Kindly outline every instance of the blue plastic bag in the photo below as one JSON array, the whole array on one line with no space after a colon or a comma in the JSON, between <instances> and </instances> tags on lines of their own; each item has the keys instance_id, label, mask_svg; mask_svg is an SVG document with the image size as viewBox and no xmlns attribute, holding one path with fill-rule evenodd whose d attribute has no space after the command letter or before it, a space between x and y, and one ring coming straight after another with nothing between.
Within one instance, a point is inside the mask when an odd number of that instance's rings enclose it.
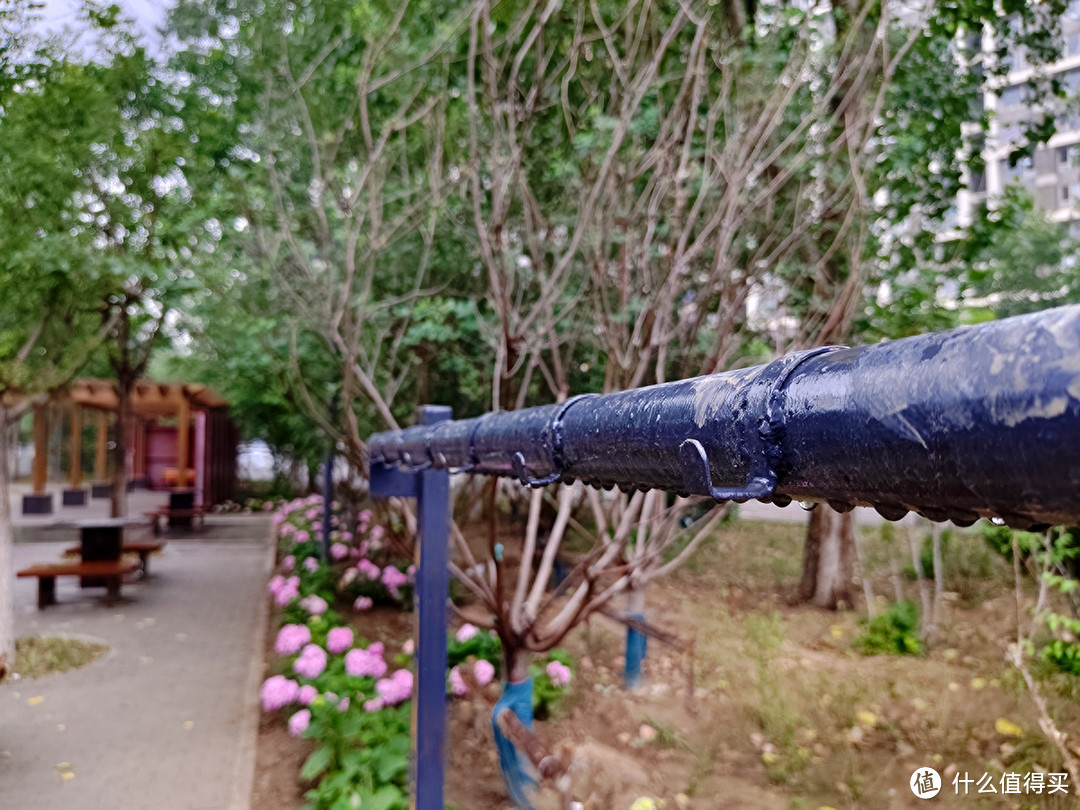
<instances>
[{"instance_id":1,"label":"blue plastic bag","mask_svg":"<svg viewBox=\"0 0 1080 810\"><path fill-rule=\"evenodd\" d=\"M533 686L532 677L519 683L504 683L502 696L496 704L492 713L492 727L504 783L509 797L520 810L534 810L529 796L536 786L536 780L525 770L523 758L509 739L503 735L495 720L504 708L510 708L526 727L531 729L533 722L533 710L532 706Z\"/></svg>"}]
</instances>

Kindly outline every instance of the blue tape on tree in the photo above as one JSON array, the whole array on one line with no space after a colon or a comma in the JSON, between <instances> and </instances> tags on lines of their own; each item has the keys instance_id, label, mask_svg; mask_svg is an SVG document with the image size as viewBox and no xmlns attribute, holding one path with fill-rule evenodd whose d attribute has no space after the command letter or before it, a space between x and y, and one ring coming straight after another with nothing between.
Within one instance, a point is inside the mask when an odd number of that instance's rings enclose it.
<instances>
[{"instance_id":1,"label":"blue tape on tree","mask_svg":"<svg viewBox=\"0 0 1080 810\"><path fill-rule=\"evenodd\" d=\"M533 680L530 678L520 683L504 683L502 696L496 704L492 713L492 727L499 758L501 771L508 795L520 810L534 810L529 796L536 785L535 779L526 772L522 764L523 760L513 743L501 732L494 720L504 708L509 708L527 728L531 728L533 721L532 699L533 693Z\"/></svg>"},{"instance_id":2,"label":"blue tape on tree","mask_svg":"<svg viewBox=\"0 0 1080 810\"><path fill-rule=\"evenodd\" d=\"M639 682L641 675L641 664L645 657L647 649L647 637L635 630L628 627L627 632L625 657L624 682L628 688L633 687ZM629 617L644 621L644 614L631 614Z\"/></svg>"}]
</instances>

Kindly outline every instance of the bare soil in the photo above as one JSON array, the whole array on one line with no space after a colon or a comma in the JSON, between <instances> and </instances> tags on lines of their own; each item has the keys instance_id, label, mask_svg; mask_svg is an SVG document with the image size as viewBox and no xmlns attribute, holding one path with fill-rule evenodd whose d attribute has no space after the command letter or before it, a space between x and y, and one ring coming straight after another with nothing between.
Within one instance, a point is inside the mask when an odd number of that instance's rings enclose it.
<instances>
[{"instance_id":1,"label":"bare soil","mask_svg":"<svg viewBox=\"0 0 1080 810\"><path fill-rule=\"evenodd\" d=\"M665 808L753 808L763 810L926 807L908 788L913 771L930 765L945 777L945 788L932 802L941 808L1080 808L1075 795L1001 795L1000 774L1063 770L1058 755L1041 733L1024 683L1004 660L1005 647L1015 636L1016 611L1008 568L975 536L955 535L946 560L948 593L941 635L926 656L861 656L851 646L866 610L836 614L787 604L798 580L802 527L738 521L722 529L687 568L649 589L648 614L656 625L696 642L693 658L650 641L645 686L628 693L619 683L624 630L604 617L595 617L563 645L577 660L574 688L558 717L537 725L539 734L555 751L567 746L573 754L572 795L588 810L622 810L643 795ZM506 808L486 708L460 700L450 707L446 799L457 810ZM260 728L253 805L264 810L294 810L304 803L296 775L311 743L289 737L278 718L264 717ZM1080 737L1080 685L1058 676L1043 683L1059 728ZM383 609L358 617L357 632L395 648L411 633L411 615ZM893 594L879 540L870 537L867 545L875 594ZM954 796L953 775L967 772L974 779L991 773L999 793ZM1020 726L1020 735L1002 735L994 726L1000 718ZM538 807L558 807L553 789L539 795ZM917 600L915 583L903 585Z\"/></svg>"}]
</instances>

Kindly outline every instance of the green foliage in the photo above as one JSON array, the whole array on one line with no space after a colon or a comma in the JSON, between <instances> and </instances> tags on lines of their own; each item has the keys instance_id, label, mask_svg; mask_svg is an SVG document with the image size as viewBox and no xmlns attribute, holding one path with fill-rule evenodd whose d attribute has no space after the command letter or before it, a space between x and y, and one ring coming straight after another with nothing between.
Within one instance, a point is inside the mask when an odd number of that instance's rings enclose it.
<instances>
[{"instance_id":1,"label":"green foliage","mask_svg":"<svg viewBox=\"0 0 1080 810\"><path fill-rule=\"evenodd\" d=\"M502 669L502 647L498 636L483 630L479 630L463 641L459 641L456 633L448 636L447 646L448 666L453 667L463 663L471 657L485 660L494 665L497 675Z\"/></svg>"},{"instance_id":2,"label":"green foliage","mask_svg":"<svg viewBox=\"0 0 1080 810\"><path fill-rule=\"evenodd\" d=\"M1016 186L1010 186L1000 209L1010 211L1013 216L1008 228L998 228L988 235L987 241L974 256L966 280L972 295L988 299L988 309L1000 318L1080 301L1080 264L1077 260L1080 246L1069 234L1067 223L1054 222L1036 208L1029 194Z\"/></svg>"},{"instance_id":3,"label":"green foliage","mask_svg":"<svg viewBox=\"0 0 1080 810\"><path fill-rule=\"evenodd\" d=\"M341 713L334 704L325 701L312 707L312 720L304 735L317 740L317 746L304 763L299 776L306 782L318 782L305 794L310 810L331 810L338 807L378 808L382 810L405 810L408 806L407 781L410 743L411 707L409 703L368 713L358 706Z\"/></svg>"},{"instance_id":4,"label":"green foliage","mask_svg":"<svg viewBox=\"0 0 1080 810\"><path fill-rule=\"evenodd\" d=\"M548 670L549 665L553 662L563 665L572 671L574 667L572 659L565 651L558 649L551 649L542 660L532 663L528 669L533 680L533 694L532 701L534 717L541 721L557 715L563 701L570 691L570 685L556 683Z\"/></svg>"},{"instance_id":5,"label":"green foliage","mask_svg":"<svg viewBox=\"0 0 1080 810\"><path fill-rule=\"evenodd\" d=\"M921 655L924 649L916 634L919 621L919 611L915 603L909 599L890 605L886 612L866 622L865 630L854 640L855 647L864 655L889 654L902 654Z\"/></svg>"}]
</instances>

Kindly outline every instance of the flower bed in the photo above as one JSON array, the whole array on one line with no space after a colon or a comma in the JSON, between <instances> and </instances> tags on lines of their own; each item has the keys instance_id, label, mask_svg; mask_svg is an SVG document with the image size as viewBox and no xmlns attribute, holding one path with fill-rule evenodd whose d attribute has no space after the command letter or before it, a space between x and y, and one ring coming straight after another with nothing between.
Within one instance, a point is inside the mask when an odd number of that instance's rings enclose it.
<instances>
[{"instance_id":1,"label":"flower bed","mask_svg":"<svg viewBox=\"0 0 1080 810\"><path fill-rule=\"evenodd\" d=\"M280 504L274 511L281 561L267 588L280 611L273 652L278 656L260 691L264 711L278 714L293 736L313 739L315 746L300 770L300 780L313 786L305 793L310 809L350 806L388 810L408 807L407 788L410 741L413 642L407 638L397 644L371 643L348 625L345 616L368 611L377 604L411 607L414 567L394 558L388 546L383 526L373 525L370 511L360 512L351 530L343 525L347 520L336 508L331 523L329 561L322 562L322 498L314 496ZM502 651L495 635L465 624L448 639L448 692L460 698L468 695L470 685L487 687L498 677ZM534 709L538 717L545 717L566 692L571 677L568 657L556 651L533 666Z\"/></svg>"}]
</instances>

